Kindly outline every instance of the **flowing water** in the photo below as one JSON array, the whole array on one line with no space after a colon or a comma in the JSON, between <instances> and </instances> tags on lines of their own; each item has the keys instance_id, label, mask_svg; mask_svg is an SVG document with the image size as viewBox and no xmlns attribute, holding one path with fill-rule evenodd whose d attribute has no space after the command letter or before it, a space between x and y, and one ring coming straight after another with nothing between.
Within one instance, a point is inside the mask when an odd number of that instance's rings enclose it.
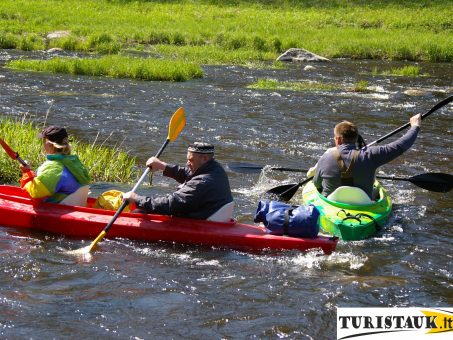
<instances>
[{"instance_id":1,"label":"flowing water","mask_svg":"<svg viewBox=\"0 0 453 340\"><path fill-rule=\"evenodd\" d=\"M336 337L336 307L366 307L409 306L444 307L453 305L453 280L451 223L453 214L451 193L436 193L424 190L404 181L385 181L395 206L390 220L376 237L363 241L340 242L333 255L325 256L316 251L305 253L260 254L182 245L148 243L125 240L105 240L90 258L78 259L65 255L64 251L87 245L81 241L45 234L0 227L0 337L9 339L30 338L127 338L136 339L207 338L212 339L255 338L330 339ZM21 72L15 72L2 67L6 60L24 57L22 52L0 51L0 110L2 114L21 117L25 114L39 124L62 124L83 141L110 144L116 143L143 162L156 153L166 138L169 118L179 106L186 109L187 125L179 138L168 146L161 158L170 162L184 162L187 145L196 139L215 143L217 159L224 164L234 161L308 169L332 143L332 128L339 120L347 119L357 123L365 140L371 142L406 123L412 114L425 112L453 91L453 64L419 64L425 77L408 78L371 75L373 68L384 70L409 64L402 63L339 60L332 63L315 64L313 70L305 70L301 63L282 70L258 70L233 66L204 67L205 78L183 83L153 82ZM421 132L413 148L401 157L380 169L380 175L411 176L426 172L452 173L452 104L439 110L423 121ZM265 172L261 174L242 174L228 171L236 204L235 219L251 224L260 194L273 186L302 180L304 174ZM353 86L360 80L367 80L372 91L360 94L344 90L309 92L274 91L246 89L248 84L264 77L290 81L311 80ZM140 189L142 193L155 194L173 191L175 183L155 174L153 186ZM93 196L111 187L127 191L131 186L100 183L93 185Z\"/></svg>"}]
</instances>

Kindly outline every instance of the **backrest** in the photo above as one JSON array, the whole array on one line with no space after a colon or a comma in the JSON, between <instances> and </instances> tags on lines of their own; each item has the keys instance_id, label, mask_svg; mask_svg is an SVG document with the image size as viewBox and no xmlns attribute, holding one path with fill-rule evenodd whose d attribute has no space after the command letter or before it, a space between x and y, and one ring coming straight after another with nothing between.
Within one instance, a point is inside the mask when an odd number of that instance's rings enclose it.
<instances>
[{"instance_id":1,"label":"backrest","mask_svg":"<svg viewBox=\"0 0 453 340\"><path fill-rule=\"evenodd\" d=\"M81 187L76 191L68 196L59 203L65 205L77 206L81 206L85 207L87 204L87 200L89 192L89 185L86 185Z\"/></svg>"},{"instance_id":2,"label":"backrest","mask_svg":"<svg viewBox=\"0 0 453 340\"><path fill-rule=\"evenodd\" d=\"M229 203L228 203L223 206L216 212L206 219L209 221L224 222L228 222L232 219L234 207L234 203L233 201Z\"/></svg>"},{"instance_id":3,"label":"backrest","mask_svg":"<svg viewBox=\"0 0 453 340\"><path fill-rule=\"evenodd\" d=\"M340 186L326 198L329 200L344 203L358 205L368 205L372 203L371 199L369 197L366 192L361 189L357 187L345 186Z\"/></svg>"}]
</instances>

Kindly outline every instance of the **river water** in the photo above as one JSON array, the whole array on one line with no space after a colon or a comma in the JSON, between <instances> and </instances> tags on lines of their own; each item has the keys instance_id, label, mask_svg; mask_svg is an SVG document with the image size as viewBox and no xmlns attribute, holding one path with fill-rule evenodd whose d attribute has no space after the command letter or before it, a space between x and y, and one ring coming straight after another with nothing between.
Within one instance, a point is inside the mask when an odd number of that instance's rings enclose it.
<instances>
[{"instance_id":1,"label":"river water","mask_svg":"<svg viewBox=\"0 0 453 340\"><path fill-rule=\"evenodd\" d=\"M448 307L453 305L453 280L451 223L453 215L452 194L430 192L403 181L386 181L395 209L383 231L367 241L340 242L333 255L325 256L316 251L305 253L260 254L182 245L145 243L126 240L105 240L90 258L82 260L65 255L64 249L77 249L92 240L73 240L37 232L33 233L0 227L0 338L15 339L47 338L176 339L182 338L237 339L260 338L331 339L336 337L336 307ZM339 120L347 119L357 123L365 140L371 142L406 123L412 114L426 111L453 92L453 64L418 64L427 76L414 78L371 75L373 67L383 71L410 63L338 60L332 63L314 64L315 69L305 70L303 64L290 65L282 70L267 69L259 70L233 66L205 66L205 78L181 83L151 82L10 71L2 66L6 60L31 56L13 51L0 51L0 114L21 117L25 114L38 123L48 122L67 126L70 133L87 142L116 143L143 162L156 153L166 138L169 117L181 105L186 109L187 125L179 138L168 146L161 158L169 162L184 162L187 145L196 139L215 143L217 159L224 164L235 161L303 168L311 167L332 142L332 129ZM380 169L380 175L411 176L426 172L452 173L452 105L439 110L423 121L421 132L413 148L401 157ZM265 172L261 174L242 174L228 171L236 205L235 217L241 222L252 223L257 203L264 191L276 185L300 181L304 174ZM347 90L304 92L252 90L245 87L260 78L296 81L304 80L330 82L348 87L366 79L372 91L358 94ZM173 191L175 183L155 174L152 187L140 188L142 193L155 194ZM109 187L127 191L131 186L100 183L92 187L94 196Z\"/></svg>"}]
</instances>

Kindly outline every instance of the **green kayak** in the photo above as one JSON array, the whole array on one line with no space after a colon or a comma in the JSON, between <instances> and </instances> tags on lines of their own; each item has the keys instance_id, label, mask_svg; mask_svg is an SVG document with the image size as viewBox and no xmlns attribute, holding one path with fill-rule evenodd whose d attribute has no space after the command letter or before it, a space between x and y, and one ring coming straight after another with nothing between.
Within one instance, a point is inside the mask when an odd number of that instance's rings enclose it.
<instances>
[{"instance_id":1,"label":"green kayak","mask_svg":"<svg viewBox=\"0 0 453 340\"><path fill-rule=\"evenodd\" d=\"M340 187L344 190L335 197L335 193L329 196L329 199L320 194L314 185L312 180L305 185L302 194L302 199L305 204L312 204L317 207L320 213L319 223L321 228L326 232L339 237L344 240L360 240L365 239L375 234L387 220L392 208L391 200L387 191L377 180L374 185L374 192L379 193L377 201L371 201L365 193L360 189L349 187ZM350 203L343 203L348 200ZM360 196L364 193L365 197Z\"/></svg>"}]
</instances>

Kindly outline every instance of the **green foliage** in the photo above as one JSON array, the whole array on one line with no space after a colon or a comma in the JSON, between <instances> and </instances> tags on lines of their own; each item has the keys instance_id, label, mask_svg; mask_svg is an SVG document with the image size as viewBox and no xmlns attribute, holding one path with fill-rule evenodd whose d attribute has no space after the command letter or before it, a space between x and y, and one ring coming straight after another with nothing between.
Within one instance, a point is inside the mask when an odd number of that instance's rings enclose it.
<instances>
[{"instance_id":1,"label":"green foliage","mask_svg":"<svg viewBox=\"0 0 453 340\"><path fill-rule=\"evenodd\" d=\"M122 151L116 146L107 147L100 145L82 143L71 135L72 154L77 154L82 162L88 168L92 182L111 182L132 183L136 180L135 162L135 158ZM22 120L14 119L4 115L0 120L0 137L15 151L19 153L20 157L28 162L33 169L36 169L45 159L42 148L42 144L37 136L40 129L33 127L32 123L24 117ZM0 182L17 184L21 175L19 168L18 162L10 158L0 146ZM115 160L114 165L111 160Z\"/></svg>"},{"instance_id":2,"label":"green foliage","mask_svg":"<svg viewBox=\"0 0 453 340\"><path fill-rule=\"evenodd\" d=\"M440 0L404 0L400 1L380 0L373 1L357 0L258 0L254 1L238 0L213 0L149 1L143 0L86 0L82 1L64 0L3 0L0 12L0 47L30 50L51 47L60 47L67 50L108 54L116 54L126 49L149 51L155 48L172 50L172 58L196 60L201 57L204 63L214 64L229 63L248 63L257 57L268 61L275 60L278 54L291 47L301 47L329 58L344 57L359 59L380 59L443 62L453 62L452 32L453 28L453 2ZM71 33L70 37L47 41L46 37L49 32L63 29ZM200 47L207 47L208 55L200 55Z\"/></svg>"},{"instance_id":3,"label":"green foliage","mask_svg":"<svg viewBox=\"0 0 453 340\"><path fill-rule=\"evenodd\" d=\"M0 120L0 136L11 148L13 150L18 153L20 157L28 162L32 168L36 169L44 159L41 148L41 145L37 139L38 132L34 129L31 123L26 121L25 119L21 121L2 117ZM11 183L18 184L21 173L18 162L11 159L0 146L0 183ZM30 142L35 139L34 143Z\"/></svg>"},{"instance_id":4,"label":"green foliage","mask_svg":"<svg viewBox=\"0 0 453 340\"><path fill-rule=\"evenodd\" d=\"M380 72L376 69L378 68L373 69L373 74L377 75L396 76L415 77L422 76L427 76L430 74L424 74L422 75L420 72L421 70L419 66L415 66L409 65L399 68L393 68L390 70Z\"/></svg>"},{"instance_id":5,"label":"green foliage","mask_svg":"<svg viewBox=\"0 0 453 340\"><path fill-rule=\"evenodd\" d=\"M356 92L367 92L368 90L368 81L364 80L361 80L354 86L353 91Z\"/></svg>"},{"instance_id":6,"label":"green foliage","mask_svg":"<svg viewBox=\"0 0 453 340\"><path fill-rule=\"evenodd\" d=\"M5 49L11 49L16 48L17 42L16 38L12 34L8 33L0 33L0 48Z\"/></svg>"},{"instance_id":7,"label":"green foliage","mask_svg":"<svg viewBox=\"0 0 453 340\"><path fill-rule=\"evenodd\" d=\"M280 81L273 79L259 79L258 81L246 87L253 89L276 90L304 91L330 91L340 89L340 87L336 85L320 82L292 82Z\"/></svg>"},{"instance_id":8,"label":"green foliage","mask_svg":"<svg viewBox=\"0 0 453 340\"><path fill-rule=\"evenodd\" d=\"M131 183L135 181L136 174L135 158L131 157L126 153L122 151L117 147L109 148L99 145L92 144L92 145L85 144L78 141L72 141L73 153L78 155L83 164L88 168L92 182L110 182ZM114 164L111 160L115 160Z\"/></svg>"},{"instance_id":9,"label":"green foliage","mask_svg":"<svg viewBox=\"0 0 453 340\"><path fill-rule=\"evenodd\" d=\"M7 63L7 67L24 70L73 74L78 75L105 76L121 78L128 78L144 80L177 81L185 81L194 78L200 78L204 75L201 67L192 63L177 61L154 59L148 59L114 55L110 55L95 59L55 58L48 60L16 60Z\"/></svg>"},{"instance_id":10,"label":"green foliage","mask_svg":"<svg viewBox=\"0 0 453 340\"><path fill-rule=\"evenodd\" d=\"M86 43L87 50L94 51L101 54L115 54L119 52L121 48L120 44L114 41L114 40L109 34L103 33L98 34L94 34L89 36Z\"/></svg>"}]
</instances>

